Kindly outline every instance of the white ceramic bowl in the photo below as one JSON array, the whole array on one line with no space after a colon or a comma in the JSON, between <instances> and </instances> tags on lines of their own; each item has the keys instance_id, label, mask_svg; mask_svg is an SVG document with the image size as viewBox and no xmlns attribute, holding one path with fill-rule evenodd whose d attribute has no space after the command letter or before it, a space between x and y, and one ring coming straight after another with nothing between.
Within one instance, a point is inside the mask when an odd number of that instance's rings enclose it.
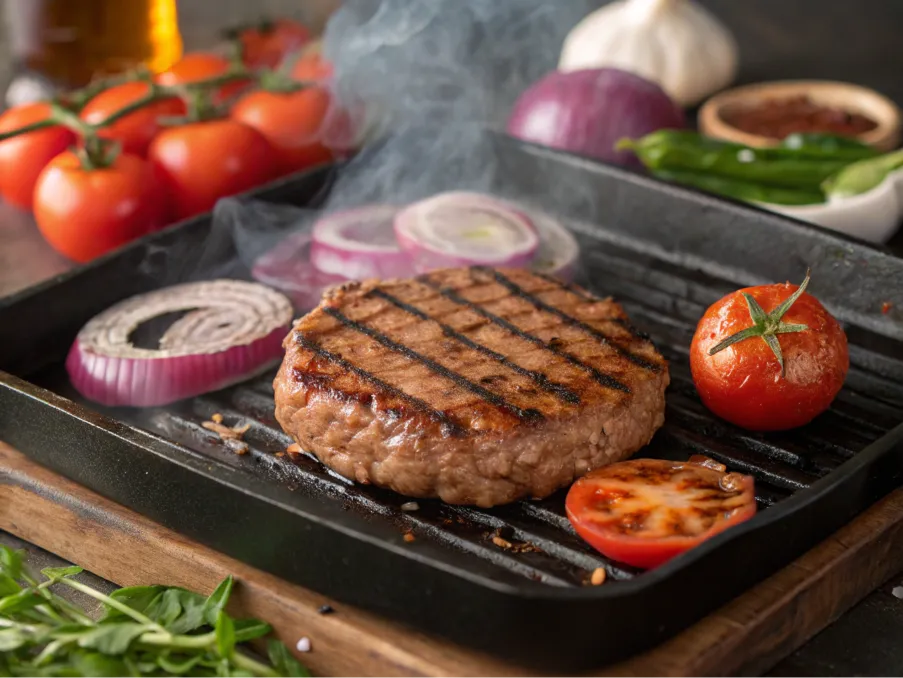
<instances>
[{"instance_id":1,"label":"white ceramic bowl","mask_svg":"<svg viewBox=\"0 0 903 678\"><path fill-rule=\"evenodd\" d=\"M896 232L903 217L903 171L898 171L889 175L879 186L868 192L857 196L841 198L835 198L824 204L797 206L762 204L764 208L876 243L884 243Z\"/></svg>"}]
</instances>

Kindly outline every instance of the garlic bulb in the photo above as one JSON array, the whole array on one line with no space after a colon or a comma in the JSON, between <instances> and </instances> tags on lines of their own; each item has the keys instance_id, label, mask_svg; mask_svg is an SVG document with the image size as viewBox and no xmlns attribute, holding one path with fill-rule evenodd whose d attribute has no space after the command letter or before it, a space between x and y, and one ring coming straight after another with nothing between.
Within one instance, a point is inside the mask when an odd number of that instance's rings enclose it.
<instances>
[{"instance_id":1,"label":"garlic bulb","mask_svg":"<svg viewBox=\"0 0 903 678\"><path fill-rule=\"evenodd\" d=\"M618 0L591 13L572 29L565 40L559 64L559 71L571 71L589 68L612 67L630 71L659 84L680 106L691 106L728 85L736 75L738 57L735 40L726 27L708 11L689 0Z\"/></svg>"}]
</instances>

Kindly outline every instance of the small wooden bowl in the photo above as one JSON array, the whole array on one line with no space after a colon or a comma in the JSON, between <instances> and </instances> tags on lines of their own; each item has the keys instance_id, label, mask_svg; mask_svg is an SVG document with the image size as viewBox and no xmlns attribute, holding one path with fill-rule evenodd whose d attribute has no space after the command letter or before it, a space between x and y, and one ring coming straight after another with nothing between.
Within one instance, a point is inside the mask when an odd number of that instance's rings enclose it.
<instances>
[{"instance_id":1,"label":"small wooden bowl","mask_svg":"<svg viewBox=\"0 0 903 678\"><path fill-rule=\"evenodd\" d=\"M873 90L853 84L831 81L803 80L758 83L724 91L707 100L699 112L699 128L704 135L755 147L776 146L780 140L741 131L726 122L722 116L733 109L754 105L765 99L780 99L802 95L808 96L815 103L864 115L877 123L877 127L856 137L860 141L882 151L892 150L899 144L901 135L901 113L899 108L888 98Z\"/></svg>"}]
</instances>

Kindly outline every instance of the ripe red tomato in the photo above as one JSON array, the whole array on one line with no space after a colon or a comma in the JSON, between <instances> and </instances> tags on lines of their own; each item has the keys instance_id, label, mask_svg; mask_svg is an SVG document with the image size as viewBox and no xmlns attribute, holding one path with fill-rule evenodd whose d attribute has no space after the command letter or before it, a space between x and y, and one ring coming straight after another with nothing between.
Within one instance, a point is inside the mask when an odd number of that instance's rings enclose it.
<instances>
[{"instance_id":1,"label":"ripe red tomato","mask_svg":"<svg viewBox=\"0 0 903 678\"><path fill-rule=\"evenodd\" d=\"M59 155L50 162L39 177L35 189L35 217L39 230L50 245L64 255L78 262L85 262L166 225L169 217L166 193L150 163L140 157L121 153L108 168L84 170L77 156L71 151Z\"/></svg>"},{"instance_id":2,"label":"ripe red tomato","mask_svg":"<svg viewBox=\"0 0 903 678\"><path fill-rule=\"evenodd\" d=\"M293 64L290 73L292 78L298 81L321 82L329 79L333 74L333 65L322 56L321 43L317 41L309 44Z\"/></svg>"},{"instance_id":3,"label":"ripe red tomato","mask_svg":"<svg viewBox=\"0 0 903 678\"><path fill-rule=\"evenodd\" d=\"M255 91L242 98L232 109L231 116L258 131L267 139L277 154L280 174L286 174L330 161L335 156L323 140L330 131L325 124L332 105L332 97L326 89L319 87L310 87L291 93L280 93L264 91Z\"/></svg>"},{"instance_id":4,"label":"ripe red tomato","mask_svg":"<svg viewBox=\"0 0 903 678\"><path fill-rule=\"evenodd\" d=\"M259 26L244 29L239 34L239 38L242 48L242 57L245 64L250 68L275 68L280 65L285 57L305 45L311 39L311 34L308 28L298 22L287 19L280 19L272 22L265 22Z\"/></svg>"},{"instance_id":5,"label":"ripe red tomato","mask_svg":"<svg viewBox=\"0 0 903 678\"><path fill-rule=\"evenodd\" d=\"M816 298L804 292L795 301L790 298L808 283L808 277L800 287L786 283L747 288L728 295L711 306L700 320L691 345L690 360L692 375L701 399L710 410L722 418L744 428L761 431L786 430L803 425L828 408L843 385L849 366L847 339L842 328ZM760 335L743 339L710 356L710 351L729 337L752 326L780 322L784 324L783 329L771 334L769 341L778 347L779 356ZM772 316L780 312L789 299L792 304L779 319L770 317L757 324L753 316L761 311ZM753 308L743 295L748 295L753 301Z\"/></svg>"},{"instance_id":6,"label":"ripe red tomato","mask_svg":"<svg viewBox=\"0 0 903 678\"><path fill-rule=\"evenodd\" d=\"M115 122L112 126L100 133L101 137L118 140L122 144L122 152L145 156L150 143L160 130L159 117L185 115L185 105L179 98L173 98L160 101L146 106ZM96 124L147 94L149 87L145 82L131 82L107 89L91 100L81 112L82 119L91 124Z\"/></svg>"},{"instance_id":7,"label":"ripe red tomato","mask_svg":"<svg viewBox=\"0 0 903 678\"><path fill-rule=\"evenodd\" d=\"M653 459L635 459L600 468L577 480L569 490L566 500L567 515L578 534L599 552L615 561L646 569L654 568L725 530L752 517L756 511L753 477L725 472L725 467L703 457L693 457L687 463Z\"/></svg>"},{"instance_id":8,"label":"ripe red tomato","mask_svg":"<svg viewBox=\"0 0 903 678\"><path fill-rule=\"evenodd\" d=\"M0 195L8 202L28 210L32 209L35 184L39 175L49 161L75 143L76 137L68 128L55 126L32 132L0 142ZM50 107L45 103L35 103L12 108L0 115L0 133L11 131L46 119L50 113Z\"/></svg>"},{"instance_id":9,"label":"ripe red tomato","mask_svg":"<svg viewBox=\"0 0 903 678\"><path fill-rule=\"evenodd\" d=\"M149 147L148 157L159 169L172 200L176 218L181 219L211 210L218 199L246 191L275 177L277 161L273 150L265 138L257 131L235 120L221 119L188 124L163 130Z\"/></svg>"},{"instance_id":10,"label":"ripe red tomato","mask_svg":"<svg viewBox=\"0 0 903 678\"><path fill-rule=\"evenodd\" d=\"M185 55L181 60L172 66L169 70L159 74L156 79L161 85L169 85L188 84L225 74L230 68L230 61L221 55L204 52L194 52ZM216 99L220 101L224 101L239 93L248 83L240 80L228 84L219 89Z\"/></svg>"}]
</instances>

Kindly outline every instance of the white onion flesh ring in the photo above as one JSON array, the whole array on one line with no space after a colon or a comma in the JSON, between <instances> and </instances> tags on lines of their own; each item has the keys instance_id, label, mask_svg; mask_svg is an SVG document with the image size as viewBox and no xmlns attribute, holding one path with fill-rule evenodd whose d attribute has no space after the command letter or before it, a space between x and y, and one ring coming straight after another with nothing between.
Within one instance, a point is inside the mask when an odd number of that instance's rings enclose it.
<instances>
[{"instance_id":1,"label":"white onion flesh ring","mask_svg":"<svg viewBox=\"0 0 903 678\"><path fill-rule=\"evenodd\" d=\"M347 279L362 280L370 278L388 279L409 277L414 272L409 255L401 249L396 241L393 226L393 220L398 211L397 207L385 205L370 205L328 215L317 221L313 228L310 261L318 270L328 274L339 275Z\"/></svg>"},{"instance_id":2,"label":"white onion flesh ring","mask_svg":"<svg viewBox=\"0 0 903 678\"><path fill-rule=\"evenodd\" d=\"M411 255L416 270L420 273L439 268L476 265L526 267L532 262L540 243L536 230L528 216L508 202L482 194L467 192L449 192L437 195L413 204L399 212L395 219L395 233L400 247Z\"/></svg>"},{"instance_id":3,"label":"white onion flesh ring","mask_svg":"<svg viewBox=\"0 0 903 678\"><path fill-rule=\"evenodd\" d=\"M555 276L565 281L572 281L579 256L579 245L572 233L557 220L545 213L535 210L528 210L532 220L538 232L541 242L531 269L537 272Z\"/></svg>"},{"instance_id":4,"label":"white onion flesh ring","mask_svg":"<svg viewBox=\"0 0 903 678\"><path fill-rule=\"evenodd\" d=\"M163 405L226 387L245 380L277 362L282 356L282 341L290 330L293 312L290 301L283 295L260 284L235 280L215 280L177 285L127 299L111 307L88 322L79 333L65 362L73 385L85 398L105 405L145 407ZM157 349L140 348L133 345L130 337L141 324L171 312L187 312L165 331Z\"/></svg>"}]
</instances>

